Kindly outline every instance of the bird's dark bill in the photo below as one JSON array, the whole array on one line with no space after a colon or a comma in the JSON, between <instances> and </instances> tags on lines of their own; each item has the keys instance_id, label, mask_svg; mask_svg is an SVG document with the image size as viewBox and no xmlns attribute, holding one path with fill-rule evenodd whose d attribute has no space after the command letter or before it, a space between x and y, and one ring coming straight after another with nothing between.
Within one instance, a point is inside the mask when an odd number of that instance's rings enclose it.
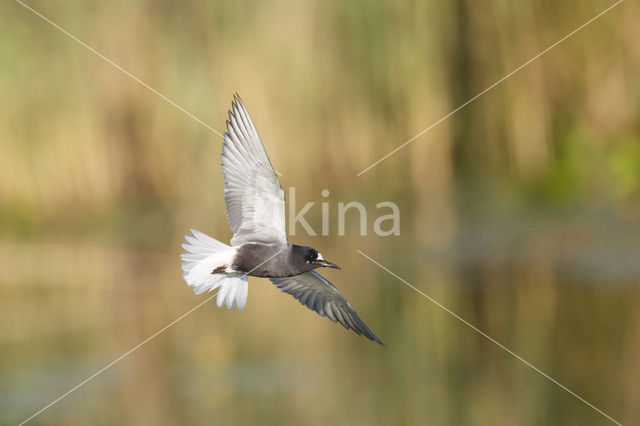
<instances>
[{"instance_id":1,"label":"bird's dark bill","mask_svg":"<svg viewBox=\"0 0 640 426\"><path fill-rule=\"evenodd\" d=\"M333 263L327 261L323 259L319 259L315 261L314 260L313 264L322 267L327 267L341 270L341 267Z\"/></svg>"}]
</instances>

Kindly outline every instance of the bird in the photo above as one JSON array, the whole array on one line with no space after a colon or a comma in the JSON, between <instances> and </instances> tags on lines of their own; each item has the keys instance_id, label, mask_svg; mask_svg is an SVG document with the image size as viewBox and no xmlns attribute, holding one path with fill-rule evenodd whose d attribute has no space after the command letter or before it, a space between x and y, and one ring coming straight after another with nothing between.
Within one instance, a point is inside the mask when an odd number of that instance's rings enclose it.
<instances>
[{"instance_id":1,"label":"bird","mask_svg":"<svg viewBox=\"0 0 640 426\"><path fill-rule=\"evenodd\" d=\"M245 307L248 296L248 276L267 278L281 291L294 297L304 306L379 344L384 345L359 316L345 297L332 283L315 270L321 267L341 269L338 265L328 261L314 248L294 244L288 241L285 224L285 193L251 118L239 95L234 94L222 146L221 167L224 180L224 197L228 221L234 234L228 245L192 228L182 246L186 252L181 254L183 277L196 294L219 289L216 298L217 306L231 308L235 305L240 311Z\"/></svg>"}]
</instances>

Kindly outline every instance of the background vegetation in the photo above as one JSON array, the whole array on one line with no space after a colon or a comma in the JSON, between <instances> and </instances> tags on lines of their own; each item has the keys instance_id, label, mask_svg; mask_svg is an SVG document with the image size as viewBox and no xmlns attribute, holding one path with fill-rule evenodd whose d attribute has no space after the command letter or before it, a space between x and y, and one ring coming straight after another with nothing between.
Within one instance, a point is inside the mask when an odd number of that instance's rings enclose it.
<instances>
[{"instance_id":1,"label":"background vegetation","mask_svg":"<svg viewBox=\"0 0 640 426\"><path fill-rule=\"evenodd\" d=\"M376 167L356 178L360 171L613 3L602 0L575 2L490 0L313 2L276 1L34 1L27 3L216 129L222 131L233 92L242 94L284 185L297 187L297 203L317 202L307 217L320 230L320 190L330 189L332 237L298 235L295 242L311 244L345 269L327 273L388 347L381 348L313 314L263 280L251 281L248 305L243 313L205 305L33 420L33 424L471 424L475 425L608 424L606 419L356 253L362 250L622 423L640 419L640 261L640 48L640 10L633 0L624 3ZM182 281L179 258L183 236L191 226L224 240L231 237L224 212L219 158L221 139L13 1L0 3L0 418L9 425L19 422L204 299L193 294ZM368 207L371 228L377 201L394 201L402 209L400 237L361 237L355 219L344 237L335 237L337 203L358 200Z\"/></svg>"}]
</instances>

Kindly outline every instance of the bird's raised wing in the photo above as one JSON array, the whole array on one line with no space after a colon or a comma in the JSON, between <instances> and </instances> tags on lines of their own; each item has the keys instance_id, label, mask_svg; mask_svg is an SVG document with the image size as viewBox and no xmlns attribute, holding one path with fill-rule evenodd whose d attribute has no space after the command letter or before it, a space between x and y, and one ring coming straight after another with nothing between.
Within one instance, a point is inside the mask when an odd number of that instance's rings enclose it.
<instances>
[{"instance_id":1,"label":"bird's raised wing","mask_svg":"<svg viewBox=\"0 0 640 426\"><path fill-rule=\"evenodd\" d=\"M251 242L269 243L286 241L284 191L271 164L255 127L239 96L235 95L226 125L227 129L224 138L221 167L225 181L225 200L228 220L234 233L230 245L235 246Z\"/></svg>"},{"instance_id":2,"label":"bird's raised wing","mask_svg":"<svg viewBox=\"0 0 640 426\"><path fill-rule=\"evenodd\" d=\"M362 334L371 340L381 344L383 344L368 327L353 309L347 300L334 285L315 271L311 271L293 277L275 278L269 278L280 290L291 295L295 298L302 304L322 316L326 316L334 322L338 322L346 328L351 329L358 334Z\"/></svg>"}]
</instances>

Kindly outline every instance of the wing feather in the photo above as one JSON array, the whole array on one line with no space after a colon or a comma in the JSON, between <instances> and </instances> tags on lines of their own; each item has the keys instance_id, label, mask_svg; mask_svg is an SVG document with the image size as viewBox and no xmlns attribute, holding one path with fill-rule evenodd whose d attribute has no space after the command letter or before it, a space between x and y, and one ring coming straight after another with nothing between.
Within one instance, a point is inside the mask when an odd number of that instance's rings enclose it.
<instances>
[{"instance_id":1,"label":"wing feather","mask_svg":"<svg viewBox=\"0 0 640 426\"><path fill-rule=\"evenodd\" d=\"M270 162L261 140L241 99L236 95L234 99L227 123L227 131L224 135L224 140L221 158L222 162L221 166L225 182L225 200L228 219L234 234L230 245L235 246L251 242L269 243L286 241L284 191Z\"/></svg>"},{"instance_id":2,"label":"wing feather","mask_svg":"<svg viewBox=\"0 0 640 426\"><path fill-rule=\"evenodd\" d=\"M275 278L269 278L280 290L291 295L299 301L303 305L323 316L325 316L334 322L338 322L347 329L351 329L358 334L362 334L371 340L381 344L383 344L368 327L351 306L347 300L334 285L315 271L311 271L293 277Z\"/></svg>"}]
</instances>

